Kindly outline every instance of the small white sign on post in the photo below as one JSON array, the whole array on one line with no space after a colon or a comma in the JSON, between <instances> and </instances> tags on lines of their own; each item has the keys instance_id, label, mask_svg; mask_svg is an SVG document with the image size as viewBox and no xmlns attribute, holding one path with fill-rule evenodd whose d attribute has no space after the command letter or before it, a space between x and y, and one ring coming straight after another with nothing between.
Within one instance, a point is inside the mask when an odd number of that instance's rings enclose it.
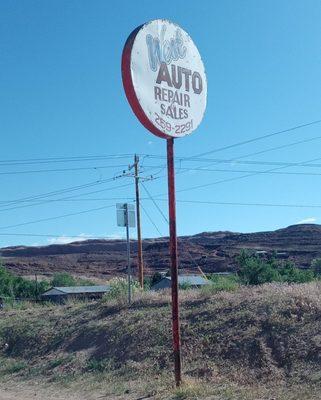
<instances>
[{"instance_id":1,"label":"small white sign on post","mask_svg":"<svg viewBox=\"0 0 321 400\"><path fill-rule=\"evenodd\" d=\"M118 203L116 204L117 216L117 226L123 227L127 227L127 220L128 218L128 227L133 228L136 226L135 211L135 206L131 204L123 203Z\"/></svg>"},{"instance_id":2,"label":"small white sign on post","mask_svg":"<svg viewBox=\"0 0 321 400\"><path fill-rule=\"evenodd\" d=\"M122 227L126 227L127 251L127 263L128 285L128 303L131 304L131 296L132 298L131 289L131 284L132 286L131 279L132 281L131 274L131 270L130 247L130 241L129 228L135 228L135 208L133 204L123 203L116 203L117 217L117 225Z\"/></svg>"}]
</instances>

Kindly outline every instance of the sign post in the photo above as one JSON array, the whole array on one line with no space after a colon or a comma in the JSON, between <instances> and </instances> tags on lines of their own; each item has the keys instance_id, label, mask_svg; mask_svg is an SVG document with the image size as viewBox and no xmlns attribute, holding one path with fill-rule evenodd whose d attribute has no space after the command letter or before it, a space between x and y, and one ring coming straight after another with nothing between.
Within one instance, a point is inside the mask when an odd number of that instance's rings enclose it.
<instances>
[{"instance_id":1,"label":"sign post","mask_svg":"<svg viewBox=\"0 0 321 400\"><path fill-rule=\"evenodd\" d=\"M168 179L168 194L169 216L170 249L171 267L171 284L172 306L172 330L173 340L174 366L176 386L179 386L181 382L181 363L180 340L179 308L178 293L178 262L177 243L176 220L175 182L174 157L174 139L167 139L167 157Z\"/></svg>"},{"instance_id":2,"label":"sign post","mask_svg":"<svg viewBox=\"0 0 321 400\"><path fill-rule=\"evenodd\" d=\"M135 227L135 215L134 206L130 204L126 203L117 203L116 207L117 211L117 225L119 226L126 227L127 251L127 265L128 287L128 303L131 304L132 297L131 282L131 267L130 248L130 244L129 227Z\"/></svg>"},{"instance_id":3,"label":"sign post","mask_svg":"<svg viewBox=\"0 0 321 400\"><path fill-rule=\"evenodd\" d=\"M157 136L167 140L168 194L171 272L173 349L175 365L175 381L178 387L181 382L181 367L180 334L178 288L178 263L176 221L174 152L174 139L191 134L199 125L202 121L206 106L207 94L207 83L204 66L197 48L188 34L180 27L171 21L159 19L151 21L136 28L130 35L125 44L122 56L122 79L127 98L135 114L144 127Z\"/></svg>"}]
</instances>

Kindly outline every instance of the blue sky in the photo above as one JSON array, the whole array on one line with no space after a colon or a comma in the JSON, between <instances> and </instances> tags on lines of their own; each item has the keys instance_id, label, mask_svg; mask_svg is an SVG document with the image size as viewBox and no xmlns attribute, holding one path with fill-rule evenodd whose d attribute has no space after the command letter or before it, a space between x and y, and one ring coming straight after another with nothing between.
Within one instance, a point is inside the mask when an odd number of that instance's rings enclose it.
<instances>
[{"instance_id":1,"label":"blue sky","mask_svg":"<svg viewBox=\"0 0 321 400\"><path fill-rule=\"evenodd\" d=\"M203 58L208 77L208 106L202 125L190 137L176 140L176 154L180 157L189 157L246 140L321 119L321 2L314 0L305 2L293 0L263 1L161 1L80 1L2 0L0 4L0 178L1 184L0 233L54 234L57 238L0 235L0 245L47 243L68 241L69 236L123 236L123 229L116 227L115 198L134 198L134 187L131 178L110 180L132 161L132 157L85 161L5 165L5 161L57 157L99 156L128 154L165 155L166 143L145 130L133 114L123 92L120 70L121 52L127 36L138 25L154 18L165 18L177 22L191 35ZM191 234L203 231L227 230L244 232L276 229L306 220L317 223L321 222L321 207L267 207L250 205L254 203L292 205L321 205L320 167L290 166L279 171L287 174L260 174L186 191L179 190L245 175L244 171L268 170L272 166L260 164L242 164L236 161L245 155L317 137L309 142L242 158L242 161L302 163L320 157L321 123L211 154L206 157L234 161L222 163L206 162L182 162L177 164L177 200L241 203L247 205L207 204L177 202L178 234ZM167 186L163 159L144 157L142 162L146 175L154 174L161 178L144 183L153 196L166 193ZM160 231L165 235L169 230L162 216L141 187L144 207ZM87 184L92 186L46 197L46 201L22 202L20 199ZM143 212L143 237L159 236L158 232ZM90 210L99 209L81 214L34 223L29 222ZM215 171L179 170L209 165ZM158 201L159 207L167 214L166 201ZM35 170L72 169L67 171L29 172ZM73 195L79 196L67 201L61 199ZM122 188L111 188L132 183Z\"/></svg>"}]
</instances>

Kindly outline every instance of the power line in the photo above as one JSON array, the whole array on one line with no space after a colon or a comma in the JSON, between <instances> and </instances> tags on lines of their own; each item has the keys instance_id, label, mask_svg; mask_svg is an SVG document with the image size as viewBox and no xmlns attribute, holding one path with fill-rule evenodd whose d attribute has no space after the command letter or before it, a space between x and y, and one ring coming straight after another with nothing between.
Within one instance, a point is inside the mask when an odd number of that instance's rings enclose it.
<instances>
[{"instance_id":1,"label":"power line","mask_svg":"<svg viewBox=\"0 0 321 400\"><path fill-rule=\"evenodd\" d=\"M108 179L97 181L93 181L86 184L68 187L63 189L61 189L54 191L49 192L36 195L24 197L9 201L0 201L0 204L7 205L14 204L22 202L26 200L37 200L39 199L57 195L60 194L67 193L98 185L111 181L114 178L110 178Z\"/></svg>"},{"instance_id":2,"label":"power line","mask_svg":"<svg viewBox=\"0 0 321 400\"><path fill-rule=\"evenodd\" d=\"M293 166L298 166L298 162L271 161L267 160L268 161L250 160L241 160L240 162L238 157L229 159L215 158L214 159L210 158L204 158L186 159L186 161L191 162L211 162L211 166L213 163L222 164L229 164L233 163L233 164L256 165L278 165L282 166L285 165L290 167ZM308 163L300 166L304 168L306 167L317 168L321 167L321 163ZM207 166L201 167L178 167L178 169L201 168L206 168ZM185 158L180 157L177 161L185 161ZM161 166L147 166L150 168L158 168ZM239 157L242 158L247 157L248 155L244 156ZM158 157L161 158L161 156Z\"/></svg>"},{"instance_id":3,"label":"power line","mask_svg":"<svg viewBox=\"0 0 321 400\"><path fill-rule=\"evenodd\" d=\"M165 214L163 212L155 201L154 199L148 190L142 182L141 183L141 184L149 197L149 198L153 203L159 212L162 216L166 223L169 224L169 221Z\"/></svg>"},{"instance_id":4,"label":"power line","mask_svg":"<svg viewBox=\"0 0 321 400\"><path fill-rule=\"evenodd\" d=\"M35 237L56 238L62 238L60 237L75 239L100 239L113 240L107 236L98 236L80 235L76 235L56 234L44 234L24 233L6 233L0 232L0 236L14 236L31 237Z\"/></svg>"},{"instance_id":5,"label":"power line","mask_svg":"<svg viewBox=\"0 0 321 400\"><path fill-rule=\"evenodd\" d=\"M83 195L87 195L99 193L126 187L131 186L131 184L123 184L125 185L120 185L107 188L89 192L78 194L72 196L64 197L66 198L44 200L40 202L25 205L12 207L3 209L0 208L0 212L3 211L9 211L17 209L40 205L57 202L64 201L69 201L82 200L80 199L75 199L78 197ZM109 200L114 199L124 199L122 198L109 198ZM23 203L28 202L26 199Z\"/></svg>"},{"instance_id":6,"label":"power line","mask_svg":"<svg viewBox=\"0 0 321 400\"><path fill-rule=\"evenodd\" d=\"M155 224L153 220L143 205L142 202L140 203L142 210L143 208L143 211L149 220L157 231L159 233L160 237L164 236L158 228L156 224Z\"/></svg>"},{"instance_id":7,"label":"power line","mask_svg":"<svg viewBox=\"0 0 321 400\"><path fill-rule=\"evenodd\" d=\"M311 138L298 141L297 141L283 145L274 147L259 151L250 153L237 157L232 158L226 161L230 162L239 162L239 160L252 156L259 155L276 150L282 149L309 142L321 139L321 136ZM179 167L179 172L176 173L179 174L185 173L193 169L183 168ZM205 166L205 168L211 166L211 165L219 163L221 161L215 161ZM199 170L204 169L204 167L200 166L193 170ZM184 161L189 161L189 160L185 158ZM180 159L179 159L180 162L184 160ZM256 172L259 173L261 172Z\"/></svg>"},{"instance_id":8,"label":"power line","mask_svg":"<svg viewBox=\"0 0 321 400\"><path fill-rule=\"evenodd\" d=\"M69 187L67 188L32 196L22 198L13 200L0 201L0 205L13 205L28 202L34 201L48 197L54 196L79 190L89 187L95 186L107 183L115 180L115 177L111 177L106 179L92 182L87 184ZM26 208L34 205L38 205L45 204L51 202L61 201L63 200L70 199L84 195L92 194L97 193L104 191L112 190L125 187L130 186L130 184L123 184L125 185L120 185L105 189L74 195L76 196L69 196L62 199L44 200L37 203L27 205ZM0 211L6 211L13 210L17 208L22 208L25 206L20 206L18 207L13 207L4 209ZM159 168L157 167L151 167L147 169L146 166L146 171L150 170L154 168ZM153 178L158 180L158 177Z\"/></svg>"},{"instance_id":9,"label":"power line","mask_svg":"<svg viewBox=\"0 0 321 400\"><path fill-rule=\"evenodd\" d=\"M272 151L283 149L310 142L321 139L321 135L316 137L310 138L298 141L293 142L279 146L277 146L263 150L258 151L250 153L248 153L244 155L236 157L230 159L230 162L237 162L242 159L254 156L259 155L265 154ZM212 165L213 163L209 163L205 168ZM199 168L204 168L200 166Z\"/></svg>"},{"instance_id":10,"label":"power line","mask_svg":"<svg viewBox=\"0 0 321 400\"><path fill-rule=\"evenodd\" d=\"M0 175L9 175L30 174L40 173L57 172L64 172L73 171L94 170L102 169L115 168L122 168L127 167L127 164L121 164L117 165L104 165L100 166L96 165L97 166L81 167L67 168L45 169L32 170L12 171L0 172Z\"/></svg>"},{"instance_id":11,"label":"power line","mask_svg":"<svg viewBox=\"0 0 321 400\"><path fill-rule=\"evenodd\" d=\"M237 177L234 177L221 180L205 184L198 185L183 189L178 190L177 192L183 192L202 188L214 185L238 180L243 179L261 174L268 173L281 169L287 168L289 166L280 166L282 167L278 167L263 171L251 173ZM311 162L316 161L321 159L321 158L317 158L317 159L308 160L307 163ZM306 162L302 162L297 164L298 167Z\"/></svg>"},{"instance_id":12,"label":"power line","mask_svg":"<svg viewBox=\"0 0 321 400\"><path fill-rule=\"evenodd\" d=\"M251 206L274 207L304 208L321 208L321 205L311 204L295 204L263 203L231 202L217 201L195 200L179 200L179 199L175 201L178 203L209 204L218 205ZM103 201L118 200L126 201L135 202L133 195L132 197L126 197L104 198L75 199L74 199L69 201ZM164 201L169 201L165 198L161 198L155 197L157 198L153 198L155 202ZM149 200L152 201L151 197L145 197L140 199L143 201ZM61 200L64 201L68 201L70 200Z\"/></svg>"},{"instance_id":13,"label":"power line","mask_svg":"<svg viewBox=\"0 0 321 400\"><path fill-rule=\"evenodd\" d=\"M121 159L128 158L133 156L133 154L116 154L112 155L90 156L61 157L38 158L24 159L18 159L0 160L0 166L9 166L22 165L45 164L55 163L74 162L83 162L97 160L102 160Z\"/></svg>"},{"instance_id":14,"label":"power line","mask_svg":"<svg viewBox=\"0 0 321 400\"><path fill-rule=\"evenodd\" d=\"M321 164L317 163L306 163L303 165L298 165L301 163L297 162L291 162L273 161L269 161L247 160L243 160L239 161L239 159L235 158L233 159L196 159L193 161L202 161L206 162L211 161L214 163L220 164L231 164L252 165L266 165L294 167L300 166L305 168L306 167L317 168L321 167ZM206 168L207 166L201 167L203 166L199 167L191 167L191 169L196 168ZM189 166L184 168L189 169Z\"/></svg>"},{"instance_id":15,"label":"power line","mask_svg":"<svg viewBox=\"0 0 321 400\"><path fill-rule=\"evenodd\" d=\"M218 148L196 155L196 157L201 157L221 151L226 150L244 145L255 142L272 137L282 134L287 133L313 125L319 124L321 123L321 119L319 120L318 120L303 124L294 126L283 130L278 131L268 134L243 141L222 147Z\"/></svg>"},{"instance_id":16,"label":"power line","mask_svg":"<svg viewBox=\"0 0 321 400\"><path fill-rule=\"evenodd\" d=\"M104 206L102 207L85 210L78 212L71 213L58 216L40 219L12 225L5 226L1 226L0 229L6 229L18 227L32 224L54 220L72 216L79 215L96 211L98 211L109 208L114 207L114 203L113 205Z\"/></svg>"},{"instance_id":17,"label":"power line","mask_svg":"<svg viewBox=\"0 0 321 400\"><path fill-rule=\"evenodd\" d=\"M301 176L299 175L308 176L320 176L321 174L321 173L316 173L310 172L312 173L306 172L287 172L281 171L283 172L275 171L268 172L266 171L253 170L223 169L217 169L202 167L191 168L187 167L188 168L182 168L183 170L190 171L211 172L222 172L243 173L247 173L249 172L259 174L261 173L266 174L286 175L290 175Z\"/></svg>"},{"instance_id":18,"label":"power line","mask_svg":"<svg viewBox=\"0 0 321 400\"><path fill-rule=\"evenodd\" d=\"M321 208L321 205L315 204L287 204L265 203L258 203L236 202L226 202L222 201L190 200L175 200L179 203L201 204L216 205L240 206L261 207L273 207L296 208ZM156 199L156 201L166 201L166 199Z\"/></svg>"},{"instance_id":19,"label":"power line","mask_svg":"<svg viewBox=\"0 0 321 400\"><path fill-rule=\"evenodd\" d=\"M124 154L94 155L92 156L78 156L58 157L38 158L16 159L0 160L0 166L7 166L34 164L50 163L73 162L87 161L100 160L129 158L134 155L130 153L126 153ZM321 120L316 120L311 122L294 126L286 129L274 132L273 133L257 137L225 146L205 152L192 156L183 158L186 160L197 157L202 157L206 155L225 150L233 148L265 139L271 137L286 133L321 123ZM150 157L150 154L138 154L144 157Z\"/></svg>"},{"instance_id":20,"label":"power line","mask_svg":"<svg viewBox=\"0 0 321 400\"><path fill-rule=\"evenodd\" d=\"M143 188L144 188L148 195L150 200L151 200L159 212L162 216L166 223L169 224L169 220L168 219L163 212L156 202L153 197L143 183L142 184ZM185 247L185 243L183 243L178 237L177 242L180 243L184 247L192 263L193 264L198 268L199 268L198 265L191 254L188 248Z\"/></svg>"}]
</instances>

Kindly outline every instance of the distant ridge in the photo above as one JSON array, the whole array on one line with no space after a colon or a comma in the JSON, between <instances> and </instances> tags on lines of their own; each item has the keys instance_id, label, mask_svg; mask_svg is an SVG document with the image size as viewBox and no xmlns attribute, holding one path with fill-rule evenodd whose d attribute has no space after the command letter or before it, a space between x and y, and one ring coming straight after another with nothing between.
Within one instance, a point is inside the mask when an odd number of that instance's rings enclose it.
<instances>
[{"instance_id":1,"label":"distant ridge","mask_svg":"<svg viewBox=\"0 0 321 400\"><path fill-rule=\"evenodd\" d=\"M321 225L315 224L298 224L271 231L248 233L239 233L227 231L205 232L190 236L184 236L179 238L179 248L180 268L186 272L195 272L199 264L204 272L231 271L235 268L235 257L241 249L245 248L253 251L282 252L282 258L294 261L299 267L308 268L312 260L317 257L321 257ZM50 275L58 271L67 271L73 274L78 275L98 277L102 279L124 274L126 267L126 243L122 240L99 240L95 239L75 242L66 244L54 244L46 246L13 246L0 249L0 254L6 267L16 273L23 275L37 274ZM148 273L169 268L168 238L145 239L143 243L145 267ZM132 245L134 270L136 265L136 241Z\"/></svg>"}]
</instances>

